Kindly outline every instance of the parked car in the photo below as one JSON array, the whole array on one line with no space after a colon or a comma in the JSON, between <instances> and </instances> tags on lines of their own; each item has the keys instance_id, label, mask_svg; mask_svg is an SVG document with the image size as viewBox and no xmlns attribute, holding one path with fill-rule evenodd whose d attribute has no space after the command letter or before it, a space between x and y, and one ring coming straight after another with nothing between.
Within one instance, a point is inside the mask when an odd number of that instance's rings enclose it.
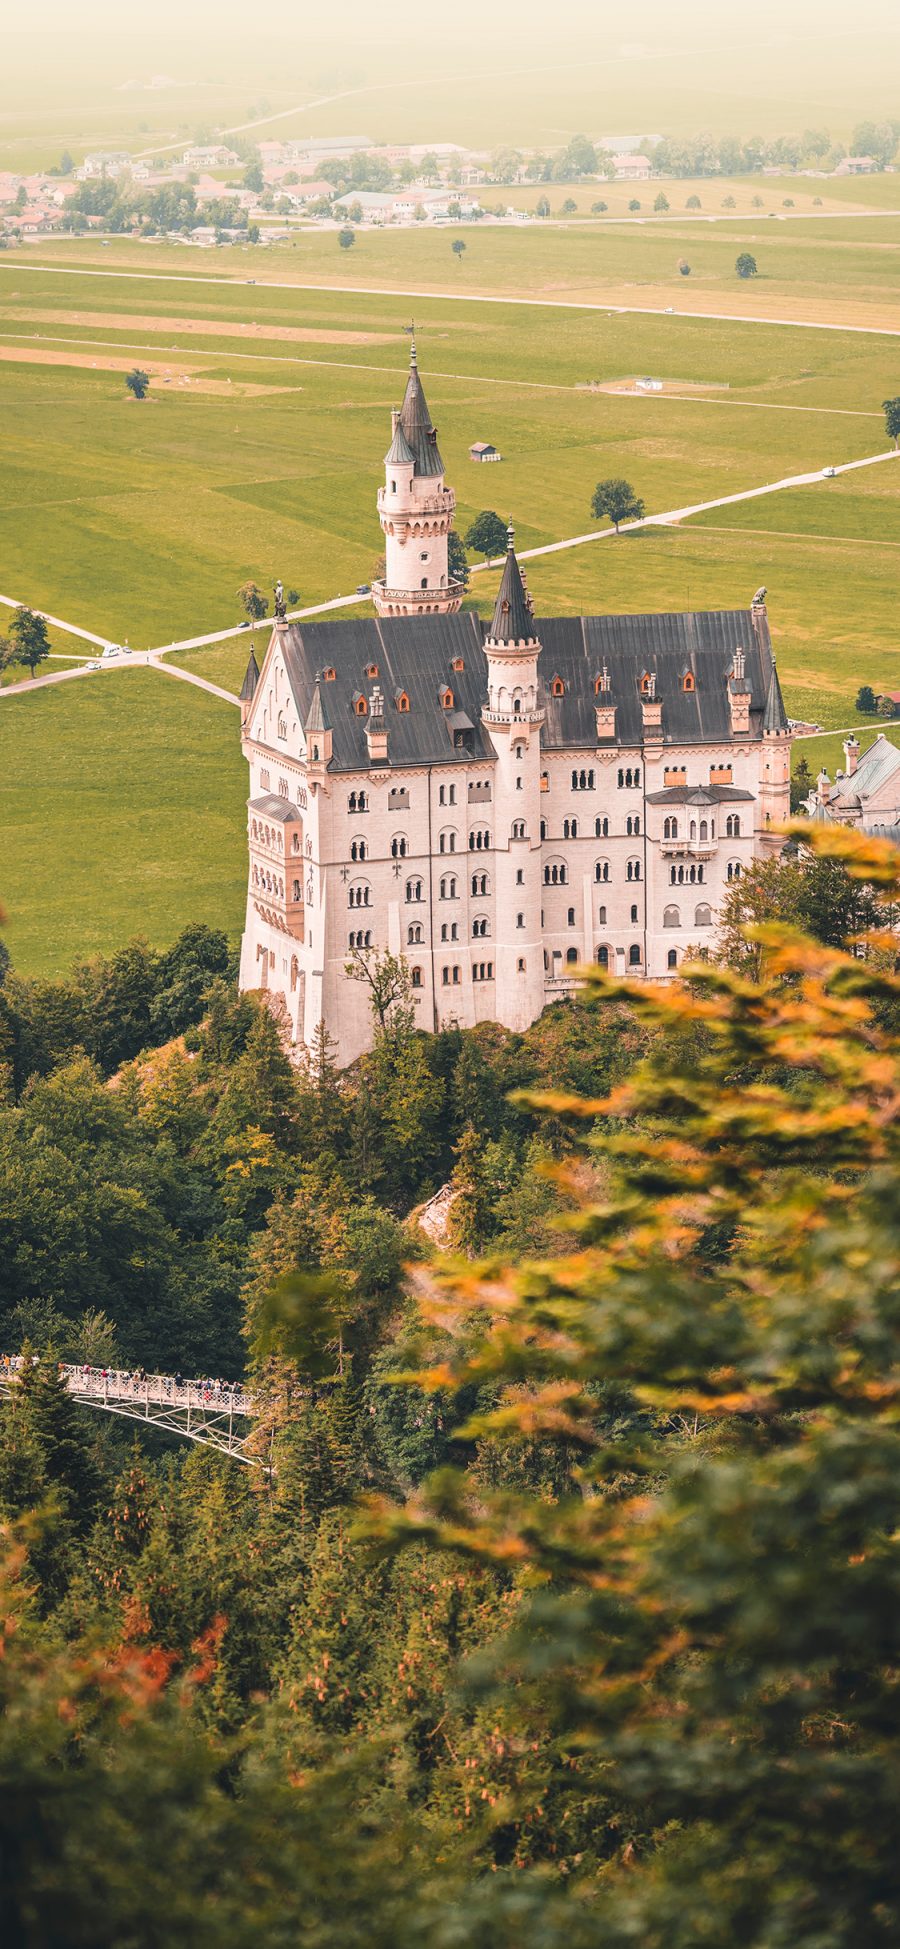
<instances>
[{"instance_id":1,"label":"parked car","mask_svg":"<svg viewBox=\"0 0 900 1949\"><path fill-rule=\"evenodd\" d=\"M96 659L87 662L86 667L87 671L98 671L101 667L100 660Z\"/></svg>"},{"instance_id":2,"label":"parked car","mask_svg":"<svg viewBox=\"0 0 900 1949\"><path fill-rule=\"evenodd\" d=\"M242 630L251 628L251 624L249 619L248 619L241 622L238 627Z\"/></svg>"},{"instance_id":3,"label":"parked car","mask_svg":"<svg viewBox=\"0 0 900 1949\"><path fill-rule=\"evenodd\" d=\"M371 592L371 585L367 584L361 584L357 586L356 593L361 596L365 596Z\"/></svg>"},{"instance_id":4,"label":"parked car","mask_svg":"<svg viewBox=\"0 0 900 1949\"><path fill-rule=\"evenodd\" d=\"M834 478L837 474L837 469L833 466L829 466L823 469L823 478Z\"/></svg>"},{"instance_id":5,"label":"parked car","mask_svg":"<svg viewBox=\"0 0 900 1949\"><path fill-rule=\"evenodd\" d=\"M102 656L103 660L107 660L119 656L121 652L119 647L114 645L107 645L102 652Z\"/></svg>"}]
</instances>

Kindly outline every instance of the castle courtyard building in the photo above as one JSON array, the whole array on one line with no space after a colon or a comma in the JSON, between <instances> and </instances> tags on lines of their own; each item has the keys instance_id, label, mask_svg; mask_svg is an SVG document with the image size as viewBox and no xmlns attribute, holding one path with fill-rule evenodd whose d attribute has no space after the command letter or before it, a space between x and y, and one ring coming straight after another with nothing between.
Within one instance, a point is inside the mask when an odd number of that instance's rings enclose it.
<instances>
[{"instance_id":1,"label":"castle courtyard building","mask_svg":"<svg viewBox=\"0 0 900 1949\"><path fill-rule=\"evenodd\" d=\"M491 624L460 610L462 588L449 574L446 555L454 505L413 353L404 407L395 416L378 508L386 540L386 575L373 591L377 614L360 620L291 625L280 612L260 670L251 654L241 700L243 749L250 768L248 902L241 962L241 987L266 992L298 1051L324 1022L345 1065L371 1042L368 990L345 973L349 956L387 949L408 961L417 1020L424 1030L493 1019L520 1031L571 987L577 964L594 960L614 974L672 978L689 949L712 941L724 893L755 858L780 849L778 826L789 810L790 732L777 675L762 590L749 609L668 615L535 618L511 535Z\"/></svg>"}]
</instances>

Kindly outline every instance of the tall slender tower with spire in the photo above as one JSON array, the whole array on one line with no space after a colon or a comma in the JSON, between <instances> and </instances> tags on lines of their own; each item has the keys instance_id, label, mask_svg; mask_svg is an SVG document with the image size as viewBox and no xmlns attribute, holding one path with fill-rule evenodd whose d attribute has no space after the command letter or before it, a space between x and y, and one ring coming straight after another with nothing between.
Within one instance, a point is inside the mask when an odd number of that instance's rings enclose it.
<instances>
[{"instance_id":1,"label":"tall slender tower with spire","mask_svg":"<svg viewBox=\"0 0 900 1949\"><path fill-rule=\"evenodd\" d=\"M542 871L541 832L541 728L545 717L538 669L541 647L528 594L514 551L514 530L509 525L507 556L484 649L487 666L487 695L481 718L497 757L494 784L495 952L497 993L503 992L509 1025L522 1029L540 1012L544 990L544 962L541 899Z\"/></svg>"},{"instance_id":2,"label":"tall slender tower with spire","mask_svg":"<svg viewBox=\"0 0 900 1949\"><path fill-rule=\"evenodd\" d=\"M378 512L385 538L385 577L373 584L373 599L378 615L405 616L454 613L460 607L464 586L450 576L448 564L448 538L455 508L455 493L445 484L443 462L418 370L416 346L413 339L405 397L401 409L392 414L392 441L385 458L385 485L378 493Z\"/></svg>"}]
</instances>

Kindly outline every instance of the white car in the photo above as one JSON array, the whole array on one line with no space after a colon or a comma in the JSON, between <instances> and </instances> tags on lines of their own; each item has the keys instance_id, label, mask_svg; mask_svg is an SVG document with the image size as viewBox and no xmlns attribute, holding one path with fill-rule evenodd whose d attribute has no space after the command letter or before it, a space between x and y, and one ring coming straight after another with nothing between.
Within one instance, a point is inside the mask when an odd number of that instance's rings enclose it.
<instances>
[{"instance_id":1,"label":"white car","mask_svg":"<svg viewBox=\"0 0 900 1949\"><path fill-rule=\"evenodd\" d=\"M95 659L87 662L86 667L87 671L96 671L100 669L101 665L100 661Z\"/></svg>"},{"instance_id":2,"label":"white car","mask_svg":"<svg viewBox=\"0 0 900 1949\"><path fill-rule=\"evenodd\" d=\"M121 652L119 647L114 645L107 645L102 652L102 659L107 660L119 656Z\"/></svg>"},{"instance_id":3,"label":"white car","mask_svg":"<svg viewBox=\"0 0 900 1949\"><path fill-rule=\"evenodd\" d=\"M833 466L828 466L822 470L822 478L833 478L837 476L837 469Z\"/></svg>"}]
</instances>

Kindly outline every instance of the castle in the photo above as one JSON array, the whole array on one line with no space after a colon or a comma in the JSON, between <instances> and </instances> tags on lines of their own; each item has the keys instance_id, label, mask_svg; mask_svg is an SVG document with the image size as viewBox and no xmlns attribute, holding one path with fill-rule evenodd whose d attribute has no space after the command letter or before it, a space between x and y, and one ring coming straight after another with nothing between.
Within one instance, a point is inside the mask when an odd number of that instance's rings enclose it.
<instances>
[{"instance_id":1,"label":"castle","mask_svg":"<svg viewBox=\"0 0 900 1949\"><path fill-rule=\"evenodd\" d=\"M372 1039L368 988L346 976L348 958L387 948L408 962L417 1019L423 1030L495 1020L521 1031L570 988L576 964L592 960L616 975L672 977L687 950L713 938L723 891L754 859L779 849L778 824L788 815L791 737L772 651L763 589L749 609L679 614L536 618L514 550L512 530L491 624L460 610L463 589L447 563L454 507L413 350L403 406L394 416L378 510L385 537L385 576L373 586L374 617L309 625L287 622L278 591L274 629L260 670L252 653L241 693L242 743L250 769L248 898L240 977L243 990L266 990L299 1050L324 1020L345 1065Z\"/></svg>"}]
</instances>

